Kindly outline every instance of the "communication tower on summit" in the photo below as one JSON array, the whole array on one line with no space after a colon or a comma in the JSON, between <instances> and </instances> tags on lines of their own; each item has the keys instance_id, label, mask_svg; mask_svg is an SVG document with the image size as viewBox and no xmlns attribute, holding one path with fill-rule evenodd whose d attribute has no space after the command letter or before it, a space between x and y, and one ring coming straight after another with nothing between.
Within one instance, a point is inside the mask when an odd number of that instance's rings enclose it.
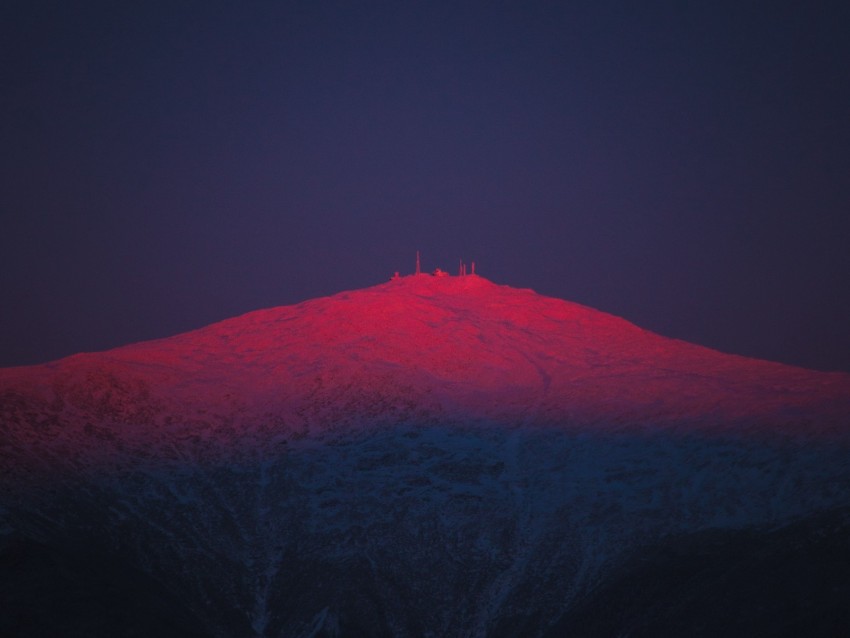
<instances>
[{"instance_id":1,"label":"communication tower on summit","mask_svg":"<svg viewBox=\"0 0 850 638\"><path fill-rule=\"evenodd\" d=\"M458 276L465 276L469 274L475 275L475 264L474 260L469 266L461 258L459 261ZM420 251L416 251L415 269L414 274L417 275L422 275L421 262L421 258ZM450 273L439 268L438 268L431 274L439 277L451 275ZM400 278L397 271L391 279L396 279Z\"/></svg>"},{"instance_id":2,"label":"communication tower on summit","mask_svg":"<svg viewBox=\"0 0 850 638\"><path fill-rule=\"evenodd\" d=\"M467 269L467 265L462 258L459 261L459 265L458 276L465 276L469 274L475 275L475 261L471 262L471 271Z\"/></svg>"}]
</instances>

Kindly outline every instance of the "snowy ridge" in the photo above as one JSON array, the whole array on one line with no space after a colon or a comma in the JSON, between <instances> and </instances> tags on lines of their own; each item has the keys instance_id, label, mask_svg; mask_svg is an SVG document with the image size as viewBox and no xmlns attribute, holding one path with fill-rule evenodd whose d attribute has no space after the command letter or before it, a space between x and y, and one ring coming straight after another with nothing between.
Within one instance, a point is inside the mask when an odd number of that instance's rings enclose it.
<instances>
[{"instance_id":1,"label":"snowy ridge","mask_svg":"<svg viewBox=\"0 0 850 638\"><path fill-rule=\"evenodd\" d=\"M850 375L819 373L728 355L654 335L618 318L570 303L494 284L477 276L437 278L418 276L291 306L255 312L185 334L30 368L0 370L0 524L4 537L41 543L66 553L90 546L151 576L207 636L306 636L361 635L427 636L552 635L636 550L669 537L707 530L770 529L796 519L850 506Z\"/></svg>"}]
</instances>

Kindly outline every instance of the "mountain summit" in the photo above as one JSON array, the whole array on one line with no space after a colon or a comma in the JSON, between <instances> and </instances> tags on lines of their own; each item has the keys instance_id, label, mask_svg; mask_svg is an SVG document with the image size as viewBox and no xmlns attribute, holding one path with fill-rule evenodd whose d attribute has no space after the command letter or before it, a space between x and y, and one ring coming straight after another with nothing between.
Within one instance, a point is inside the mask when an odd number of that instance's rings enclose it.
<instances>
[{"instance_id":1,"label":"mountain summit","mask_svg":"<svg viewBox=\"0 0 850 638\"><path fill-rule=\"evenodd\" d=\"M562 425L592 422L602 426L677 423L720 427L764 422L802 432L839 425L850 408L850 375L822 373L721 353L651 333L624 320L584 306L493 283L479 276L443 277L420 275L399 278L381 285L288 306L253 312L170 338L136 344L101 353L76 355L44 366L0 370L0 388L42 401L52 418L65 414L102 420L109 417L155 427L183 411L225 414L245 424L262 423L270 412L293 428L323 429L375 418L402 420L427 414L432 417ZM6 415L6 424L27 419ZM807 425L804 415L820 417Z\"/></svg>"},{"instance_id":2,"label":"mountain summit","mask_svg":"<svg viewBox=\"0 0 850 638\"><path fill-rule=\"evenodd\" d=\"M257 311L184 334L36 366L0 370L0 580L0 618L1 635L129 635L127 627L140 622L149 634L215 636L534 636L692 633L693 626L713 626L719 633L766 633L794 610L766 595L717 624L729 605L719 593L762 591L769 573L774 588L794 588L799 575L781 555L819 540L835 555L846 551L850 522L850 375L816 372L722 353L657 335L595 309L496 284L476 275L449 277L417 275L290 306ZM829 613L822 636L843 627L844 572L809 590ZM680 581L706 561L717 568L702 584L706 602L683 599ZM657 599L634 608L623 588L642 590L658 582ZM772 548L742 575L738 559L752 545ZM812 557L804 569L825 569L835 561ZM601 612L616 601L623 617ZM45 593L44 582L67 583Z\"/></svg>"}]
</instances>

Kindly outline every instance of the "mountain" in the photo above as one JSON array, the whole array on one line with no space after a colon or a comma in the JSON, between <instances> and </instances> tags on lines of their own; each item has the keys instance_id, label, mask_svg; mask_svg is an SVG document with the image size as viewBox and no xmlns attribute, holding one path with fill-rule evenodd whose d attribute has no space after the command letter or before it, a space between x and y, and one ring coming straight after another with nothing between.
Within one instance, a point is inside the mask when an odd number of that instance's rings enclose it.
<instances>
[{"instance_id":1,"label":"mountain","mask_svg":"<svg viewBox=\"0 0 850 638\"><path fill-rule=\"evenodd\" d=\"M845 602L850 588L850 496L850 374L816 372L730 355L657 335L587 307L492 283L479 276L441 277L418 275L291 306L258 311L177 336L0 372L0 634L7 636L434 636L717 635L830 635L850 628Z\"/></svg>"}]
</instances>

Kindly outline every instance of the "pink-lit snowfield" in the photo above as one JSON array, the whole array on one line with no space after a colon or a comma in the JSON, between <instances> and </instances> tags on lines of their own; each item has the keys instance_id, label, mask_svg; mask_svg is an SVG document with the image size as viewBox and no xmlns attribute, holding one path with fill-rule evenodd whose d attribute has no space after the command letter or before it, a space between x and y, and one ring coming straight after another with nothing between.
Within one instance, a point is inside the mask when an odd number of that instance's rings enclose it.
<instances>
[{"instance_id":1,"label":"pink-lit snowfield","mask_svg":"<svg viewBox=\"0 0 850 638\"><path fill-rule=\"evenodd\" d=\"M65 547L67 539L100 544L148 576L192 614L200 635L313 636L340 635L554 635L574 625L576 609L593 608L593 593L640 550L669 536L716 530L771 529L850 506L850 374L816 372L727 354L656 335L619 318L576 304L497 284L477 275L439 277L416 275L287 307L257 311L181 335L31 367L0 370L0 521L7 537Z\"/></svg>"},{"instance_id":2,"label":"pink-lit snowfield","mask_svg":"<svg viewBox=\"0 0 850 638\"><path fill-rule=\"evenodd\" d=\"M171 338L137 344L101 353L82 354L42 366L2 370L5 441L20 443L17 454L38 456L62 442L102 452L104 443L89 432L93 426L110 429L109 440L175 444L187 436L230 445L233 438L314 432L386 422L434 419L557 427L672 427L682 430L758 432L793 435L847 434L850 411L850 375L821 373L727 354L653 334L619 318L580 305L493 283L479 276L441 277L419 275L291 306L258 311Z\"/></svg>"}]
</instances>

